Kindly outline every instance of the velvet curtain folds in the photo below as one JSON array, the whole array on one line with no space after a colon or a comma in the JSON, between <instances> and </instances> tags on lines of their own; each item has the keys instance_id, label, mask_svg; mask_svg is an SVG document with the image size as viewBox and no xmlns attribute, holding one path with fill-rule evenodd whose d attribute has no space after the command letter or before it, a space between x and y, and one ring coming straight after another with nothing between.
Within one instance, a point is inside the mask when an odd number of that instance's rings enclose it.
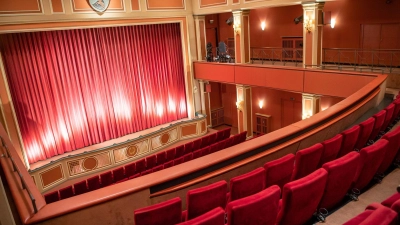
<instances>
[{"instance_id":1,"label":"velvet curtain folds","mask_svg":"<svg viewBox=\"0 0 400 225\"><path fill-rule=\"evenodd\" d=\"M57 155L166 123L187 117L183 61L180 24L170 24L146 25L55 31L27 33L5 34L1 36L1 49L10 89L29 164Z\"/></svg>"}]
</instances>

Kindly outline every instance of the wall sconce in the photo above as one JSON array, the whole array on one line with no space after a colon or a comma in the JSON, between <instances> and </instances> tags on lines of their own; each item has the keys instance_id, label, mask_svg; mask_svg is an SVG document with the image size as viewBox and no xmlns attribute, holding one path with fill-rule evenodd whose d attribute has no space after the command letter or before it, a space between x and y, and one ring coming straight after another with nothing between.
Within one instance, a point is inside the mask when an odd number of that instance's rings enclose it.
<instances>
[{"instance_id":1,"label":"wall sconce","mask_svg":"<svg viewBox=\"0 0 400 225\"><path fill-rule=\"evenodd\" d=\"M334 18L332 19L331 20L331 21L330 25L332 29L335 27L336 21Z\"/></svg>"},{"instance_id":2,"label":"wall sconce","mask_svg":"<svg viewBox=\"0 0 400 225\"><path fill-rule=\"evenodd\" d=\"M310 33L312 29L313 25L313 20L311 19L307 16L305 16L304 21L304 27L307 32Z\"/></svg>"},{"instance_id":3,"label":"wall sconce","mask_svg":"<svg viewBox=\"0 0 400 225\"><path fill-rule=\"evenodd\" d=\"M261 28L264 32L266 25L266 24L267 23L263 22L261 24Z\"/></svg>"},{"instance_id":4,"label":"wall sconce","mask_svg":"<svg viewBox=\"0 0 400 225\"><path fill-rule=\"evenodd\" d=\"M259 104L260 109L262 109L264 103L262 99L261 101L260 99Z\"/></svg>"},{"instance_id":5,"label":"wall sconce","mask_svg":"<svg viewBox=\"0 0 400 225\"><path fill-rule=\"evenodd\" d=\"M209 22L211 24L213 24L214 20L210 19Z\"/></svg>"},{"instance_id":6,"label":"wall sconce","mask_svg":"<svg viewBox=\"0 0 400 225\"><path fill-rule=\"evenodd\" d=\"M241 28L240 21L240 20L235 19L234 21L233 28L236 34L238 34L239 33Z\"/></svg>"},{"instance_id":7,"label":"wall sconce","mask_svg":"<svg viewBox=\"0 0 400 225\"><path fill-rule=\"evenodd\" d=\"M243 109L244 101L238 101L240 102L236 102L237 109L241 111L243 111Z\"/></svg>"}]
</instances>

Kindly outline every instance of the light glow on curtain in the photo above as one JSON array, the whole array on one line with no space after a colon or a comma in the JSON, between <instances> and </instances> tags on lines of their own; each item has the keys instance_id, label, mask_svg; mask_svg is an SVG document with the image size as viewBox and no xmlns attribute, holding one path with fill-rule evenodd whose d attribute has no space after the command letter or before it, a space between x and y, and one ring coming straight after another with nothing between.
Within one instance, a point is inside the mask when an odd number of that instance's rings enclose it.
<instances>
[{"instance_id":1,"label":"light glow on curtain","mask_svg":"<svg viewBox=\"0 0 400 225\"><path fill-rule=\"evenodd\" d=\"M180 24L147 25L55 31L9 34L1 35L1 48L12 97L28 160L32 163L74 150L166 123L187 117Z\"/></svg>"}]
</instances>

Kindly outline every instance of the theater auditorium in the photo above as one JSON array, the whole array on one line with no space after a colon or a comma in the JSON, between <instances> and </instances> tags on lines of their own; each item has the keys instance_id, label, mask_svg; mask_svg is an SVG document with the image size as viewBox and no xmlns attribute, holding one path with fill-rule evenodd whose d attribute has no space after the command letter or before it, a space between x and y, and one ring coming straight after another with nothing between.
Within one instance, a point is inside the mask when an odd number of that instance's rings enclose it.
<instances>
[{"instance_id":1,"label":"theater auditorium","mask_svg":"<svg viewBox=\"0 0 400 225\"><path fill-rule=\"evenodd\" d=\"M323 1L265 0L0 0L0 225L38 224L49 225L55 224L216 225L301 225L305 224L350 225L395 225L400 223L400 0L329 0Z\"/></svg>"}]
</instances>

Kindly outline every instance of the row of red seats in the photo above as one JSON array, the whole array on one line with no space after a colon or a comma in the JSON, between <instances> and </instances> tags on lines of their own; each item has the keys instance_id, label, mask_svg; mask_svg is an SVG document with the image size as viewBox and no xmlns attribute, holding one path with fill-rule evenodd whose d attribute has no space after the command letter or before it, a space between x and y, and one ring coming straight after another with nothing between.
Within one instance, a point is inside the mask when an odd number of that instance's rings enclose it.
<instances>
[{"instance_id":1,"label":"row of red seats","mask_svg":"<svg viewBox=\"0 0 400 225\"><path fill-rule=\"evenodd\" d=\"M60 200L91 191L117 183L132 179L176 165L186 162L237 144L243 142L246 138L246 133L242 132L241 134L235 135L229 138L230 134L230 128L227 128L184 145L165 151L159 152L158 154L149 156L145 158L122 167L95 176L53 192L44 195L47 204ZM213 143L209 146L205 146L201 143ZM204 148L197 149L197 143Z\"/></svg>"},{"instance_id":2,"label":"row of red seats","mask_svg":"<svg viewBox=\"0 0 400 225\"><path fill-rule=\"evenodd\" d=\"M312 217L317 209L331 209L341 202L348 192L353 189L363 190L370 182L378 171L385 171L393 161L395 155L399 155L400 139L400 127L395 130L384 135L382 139L370 146L364 147L370 138L374 141L375 135L368 134L368 139L363 140L364 144L359 146L363 147L359 153L348 151L349 145L348 130L320 144L298 151L296 155L290 154L277 160L266 163L263 168L259 168L246 174L230 179L230 193L226 194L226 182L222 181L206 187L192 190L187 193L187 210L182 213L182 219L178 216L174 218L180 221L190 220L205 213L218 207L225 208L225 202L235 201L244 197L258 193L271 185L277 185L284 189L280 205L280 211L276 224L302 224ZM151 223L146 222L146 218L152 218L153 209L164 211L158 207L163 207L163 203L135 211L135 220L137 225L144 224L174 224L178 222L166 223L164 219L158 222L154 219ZM243 214L247 221L269 215L265 220L273 221L269 224L275 224L275 218L264 211L260 212L249 203L250 209ZM394 113L394 109L399 107L398 100L393 108L391 104L383 112L377 113L385 116L384 121L397 121L399 114L398 110ZM376 135L385 130L386 126L377 124ZM246 224L267 224L256 221ZM181 211L177 207L174 211L179 211L179 216ZM361 138L357 132L356 139ZM385 113L392 109L393 113ZM228 218L229 222L229 212L227 208ZM386 115L390 115L387 120ZM211 213L211 217L216 215ZM353 150L354 146L349 149ZM371 124L375 127L375 123Z\"/></svg>"},{"instance_id":3,"label":"row of red seats","mask_svg":"<svg viewBox=\"0 0 400 225\"><path fill-rule=\"evenodd\" d=\"M366 207L366 210L360 214L346 222L344 225L356 225L360 224L365 225L374 225L378 224L383 225L396 225L400 224L400 185L398 188L398 192L391 196L387 199L380 203L373 203Z\"/></svg>"}]
</instances>

